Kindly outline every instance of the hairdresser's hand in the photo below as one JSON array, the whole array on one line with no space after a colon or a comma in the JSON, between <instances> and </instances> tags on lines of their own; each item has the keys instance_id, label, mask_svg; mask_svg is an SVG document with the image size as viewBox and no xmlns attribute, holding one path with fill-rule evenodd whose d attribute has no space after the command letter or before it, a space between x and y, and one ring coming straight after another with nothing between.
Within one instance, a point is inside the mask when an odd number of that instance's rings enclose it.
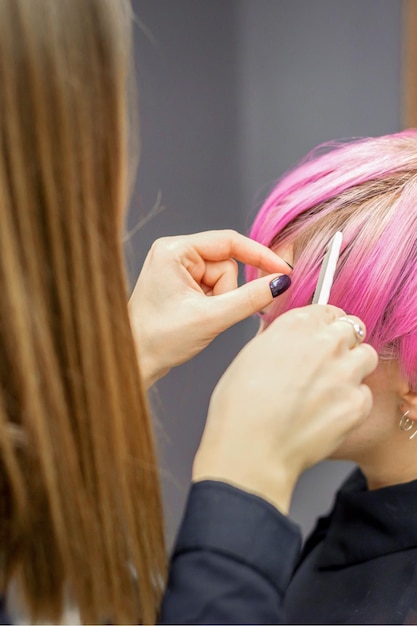
<instances>
[{"instance_id":1,"label":"hairdresser's hand","mask_svg":"<svg viewBox=\"0 0 417 626\"><path fill-rule=\"evenodd\" d=\"M149 386L173 367L190 359L208 345L218 334L234 324L262 309L273 300L270 283L279 274L288 274L290 270L288 265L267 248L231 230L205 232L191 235L162 238L154 243L147 257L130 301L131 320L138 348L142 372L146 385ZM268 274L238 289L238 268L236 260L255 266Z\"/></svg>"},{"instance_id":2,"label":"hairdresser's hand","mask_svg":"<svg viewBox=\"0 0 417 626\"><path fill-rule=\"evenodd\" d=\"M212 396L206 425L201 444L194 462L193 477L195 481L207 478L225 481L262 496L284 512L288 511L293 488L302 471L332 453L352 429L359 425L368 414L373 403L370 389L362 382L377 366L377 356L373 348L365 344L357 345L352 324L336 319L345 314L334 306L316 305L290 311L278 318L263 332L246 345L230 366L219 382Z\"/></svg>"}]
</instances>

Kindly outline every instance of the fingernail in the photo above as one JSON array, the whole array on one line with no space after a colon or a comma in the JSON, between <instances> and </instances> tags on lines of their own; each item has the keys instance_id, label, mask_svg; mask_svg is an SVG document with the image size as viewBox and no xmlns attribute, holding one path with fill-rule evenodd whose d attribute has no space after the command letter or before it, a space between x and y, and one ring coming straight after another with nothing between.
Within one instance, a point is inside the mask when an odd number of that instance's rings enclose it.
<instances>
[{"instance_id":1,"label":"fingernail","mask_svg":"<svg viewBox=\"0 0 417 626\"><path fill-rule=\"evenodd\" d=\"M283 293L289 288L291 284L291 280L289 276L285 274L281 276L274 279L270 282L270 289L273 297L275 298Z\"/></svg>"}]
</instances>

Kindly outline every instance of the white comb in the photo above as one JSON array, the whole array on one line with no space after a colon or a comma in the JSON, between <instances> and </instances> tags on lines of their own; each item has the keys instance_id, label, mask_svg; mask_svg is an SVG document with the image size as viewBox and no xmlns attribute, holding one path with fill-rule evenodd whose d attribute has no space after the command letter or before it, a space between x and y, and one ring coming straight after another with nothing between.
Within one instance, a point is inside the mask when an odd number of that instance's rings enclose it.
<instances>
[{"instance_id":1,"label":"white comb","mask_svg":"<svg viewBox=\"0 0 417 626\"><path fill-rule=\"evenodd\" d=\"M316 288L312 302L314 304L327 304L329 299L337 263L339 256L343 237L342 232L337 231L331 239L327 250L322 262L321 268Z\"/></svg>"}]
</instances>

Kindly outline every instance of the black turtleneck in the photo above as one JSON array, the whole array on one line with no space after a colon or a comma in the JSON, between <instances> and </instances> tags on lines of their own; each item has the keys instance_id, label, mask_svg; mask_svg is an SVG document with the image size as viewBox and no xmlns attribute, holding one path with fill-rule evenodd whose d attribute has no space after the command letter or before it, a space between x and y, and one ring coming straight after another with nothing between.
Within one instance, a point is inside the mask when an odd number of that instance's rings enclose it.
<instances>
[{"instance_id":1,"label":"black turtleneck","mask_svg":"<svg viewBox=\"0 0 417 626\"><path fill-rule=\"evenodd\" d=\"M337 495L334 507L329 516L319 520L314 531L306 543L298 566L287 591L285 601L287 624L417 624L417 480L368 492L365 478L358 469L347 480Z\"/></svg>"}]
</instances>

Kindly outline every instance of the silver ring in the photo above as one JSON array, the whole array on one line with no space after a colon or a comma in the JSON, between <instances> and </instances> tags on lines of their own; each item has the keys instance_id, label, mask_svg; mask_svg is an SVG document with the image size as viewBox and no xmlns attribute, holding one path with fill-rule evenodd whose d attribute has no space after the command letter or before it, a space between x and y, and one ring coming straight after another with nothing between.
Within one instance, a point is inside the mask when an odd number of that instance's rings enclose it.
<instances>
[{"instance_id":1,"label":"silver ring","mask_svg":"<svg viewBox=\"0 0 417 626\"><path fill-rule=\"evenodd\" d=\"M352 327L353 328L356 340L356 345L363 341L365 337L365 331L361 324L356 321L353 320L348 317L341 317L334 321L341 321L349 323Z\"/></svg>"}]
</instances>

